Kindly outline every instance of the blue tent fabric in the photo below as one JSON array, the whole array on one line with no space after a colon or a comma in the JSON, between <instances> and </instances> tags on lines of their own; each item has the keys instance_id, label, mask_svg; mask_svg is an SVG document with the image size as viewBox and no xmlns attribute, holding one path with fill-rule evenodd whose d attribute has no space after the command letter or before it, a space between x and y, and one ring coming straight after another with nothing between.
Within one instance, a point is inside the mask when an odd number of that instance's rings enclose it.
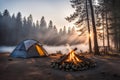
<instances>
[{"instance_id":1,"label":"blue tent fabric","mask_svg":"<svg viewBox=\"0 0 120 80\"><path fill-rule=\"evenodd\" d=\"M37 41L33 40L26 40L24 41L23 41L17 45L17 46L14 50L10 55L12 57L24 58L35 57L40 57L40 54L37 50L35 46L35 45L39 45L39 47L41 47L41 48L43 51L46 57L48 54L45 49L41 46L40 45L41 44Z\"/></svg>"},{"instance_id":2,"label":"blue tent fabric","mask_svg":"<svg viewBox=\"0 0 120 80\"><path fill-rule=\"evenodd\" d=\"M20 50L25 50L25 47L23 42L22 42L19 44L18 45L15 49L17 50L22 49Z\"/></svg>"},{"instance_id":3,"label":"blue tent fabric","mask_svg":"<svg viewBox=\"0 0 120 80\"><path fill-rule=\"evenodd\" d=\"M23 58L27 58L27 54L26 51L22 50L21 51L17 50L13 51L13 52L10 56L14 57Z\"/></svg>"}]
</instances>

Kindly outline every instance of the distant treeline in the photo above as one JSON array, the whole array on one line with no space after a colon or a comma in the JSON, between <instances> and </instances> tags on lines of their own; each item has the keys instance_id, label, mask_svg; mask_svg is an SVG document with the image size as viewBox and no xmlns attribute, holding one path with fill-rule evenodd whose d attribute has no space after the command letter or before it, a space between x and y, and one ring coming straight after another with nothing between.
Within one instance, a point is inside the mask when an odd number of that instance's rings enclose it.
<instances>
[{"instance_id":1,"label":"distant treeline","mask_svg":"<svg viewBox=\"0 0 120 80\"><path fill-rule=\"evenodd\" d=\"M48 26L45 20L44 16L43 15L40 21L36 21L36 23L33 22L33 19L31 14L26 18L27 17L22 18L22 16L20 12L15 16L13 13L12 17L7 9L2 13L0 11L0 45L15 45L19 43L21 41L27 39L34 39L39 41L44 44L51 45L62 45L67 43L71 44L75 44L80 43L79 38L78 40L78 36L73 35L75 34L75 27L71 28L69 27L66 31L66 29L65 25L63 29L61 28L58 32L58 30L54 24L53 26L53 23L50 19Z\"/></svg>"}]
</instances>

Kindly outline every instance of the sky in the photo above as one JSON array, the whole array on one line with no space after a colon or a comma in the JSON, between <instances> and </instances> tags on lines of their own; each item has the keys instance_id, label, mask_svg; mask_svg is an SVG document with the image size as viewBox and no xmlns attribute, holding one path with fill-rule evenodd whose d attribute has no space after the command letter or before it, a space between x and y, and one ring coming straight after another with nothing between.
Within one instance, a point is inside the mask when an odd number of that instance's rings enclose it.
<instances>
[{"instance_id":1,"label":"sky","mask_svg":"<svg viewBox=\"0 0 120 80\"><path fill-rule=\"evenodd\" d=\"M33 17L33 21L36 22L36 20L39 20L40 22L41 17L44 16L46 21L47 21L47 25L49 22L49 20L52 20L54 25L56 25L57 29L58 28L65 26L72 27L73 25L73 23L69 23L69 22L65 20L65 16L66 17L73 13L74 11L75 10L71 7L70 3L70 0L0 0L0 12L2 12L6 9L8 9L8 10L12 16L13 12L15 15L19 12L21 12L23 18L24 16L28 17L31 13Z\"/></svg>"}]
</instances>

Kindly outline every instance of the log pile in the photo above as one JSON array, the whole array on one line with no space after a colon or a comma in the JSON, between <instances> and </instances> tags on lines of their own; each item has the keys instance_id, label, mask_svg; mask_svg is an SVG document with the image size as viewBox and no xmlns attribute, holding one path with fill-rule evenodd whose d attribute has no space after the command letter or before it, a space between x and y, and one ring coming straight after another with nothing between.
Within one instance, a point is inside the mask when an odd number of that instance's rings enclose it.
<instances>
[{"instance_id":1,"label":"log pile","mask_svg":"<svg viewBox=\"0 0 120 80\"><path fill-rule=\"evenodd\" d=\"M57 60L53 62L51 62L51 66L52 68L61 70L66 71L81 71L86 70L92 68L96 66L96 63L90 59L83 57L85 56L80 56L74 53L74 56L75 58L72 57L72 58L69 56L73 53L72 52L76 50L76 47L74 50L69 53L69 54L64 56ZM70 57L71 59L71 60L69 59Z\"/></svg>"}]
</instances>

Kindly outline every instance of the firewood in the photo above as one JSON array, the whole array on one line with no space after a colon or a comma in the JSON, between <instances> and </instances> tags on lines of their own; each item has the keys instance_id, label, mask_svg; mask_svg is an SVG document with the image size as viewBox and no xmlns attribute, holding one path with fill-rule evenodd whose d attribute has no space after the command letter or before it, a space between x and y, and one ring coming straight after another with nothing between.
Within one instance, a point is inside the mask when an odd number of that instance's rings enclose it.
<instances>
[{"instance_id":1,"label":"firewood","mask_svg":"<svg viewBox=\"0 0 120 80\"><path fill-rule=\"evenodd\" d=\"M59 69L62 69L62 65L59 65Z\"/></svg>"},{"instance_id":2,"label":"firewood","mask_svg":"<svg viewBox=\"0 0 120 80\"><path fill-rule=\"evenodd\" d=\"M65 61L68 57L70 54L71 52L72 54L72 52L77 50L77 48L76 48L69 53L67 54L69 55L66 55L59 60L58 61L59 63L63 63L63 61Z\"/></svg>"},{"instance_id":3,"label":"firewood","mask_svg":"<svg viewBox=\"0 0 120 80\"><path fill-rule=\"evenodd\" d=\"M87 69L92 68L96 66L96 64L93 60L86 58L83 56L79 56L79 55L74 53L75 57L72 58L75 60L70 60L70 61L66 59L70 58L68 57L72 55L70 54L74 52L71 51L68 55L63 55L65 56L59 57L61 58L56 61L52 62L51 63L51 67L57 69L65 71L82 71ZM74 51L77 49L75 48L73 51Z\"/></svg>"}]
</instances>

